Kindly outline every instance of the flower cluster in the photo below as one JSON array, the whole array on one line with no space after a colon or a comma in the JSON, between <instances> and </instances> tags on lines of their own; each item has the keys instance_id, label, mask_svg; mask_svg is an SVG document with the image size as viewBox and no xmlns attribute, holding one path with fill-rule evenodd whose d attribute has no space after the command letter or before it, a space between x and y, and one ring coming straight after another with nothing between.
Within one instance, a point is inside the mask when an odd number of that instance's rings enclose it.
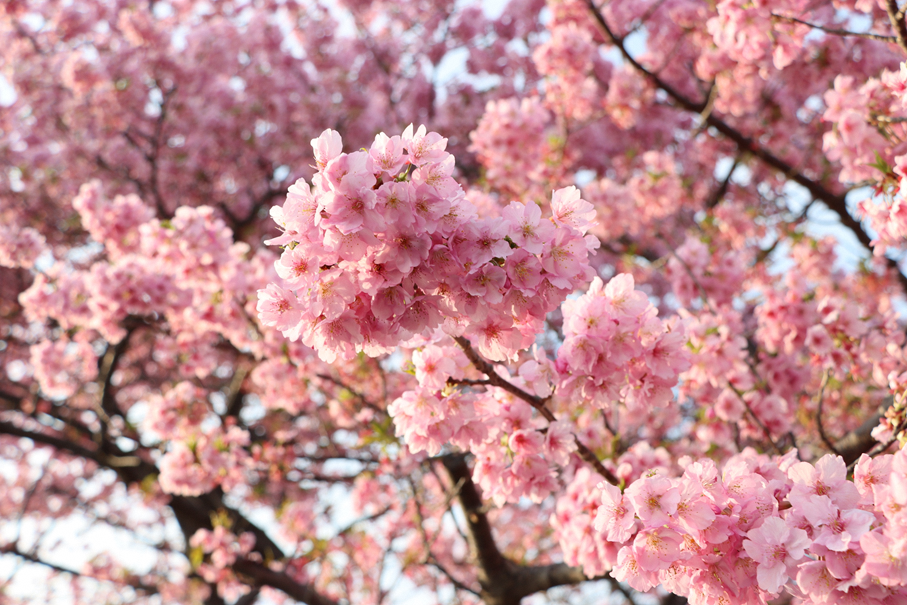
<instances>
[{"instance_id":1,"label":"flower cluster","mask_svg":"<svg viewBox=\"0 0 907 605\"><path fill-rule=\"evenodd\" d=\"M630 172L625 179L616 180L606 177L592 182L584 188L584 193L600 212L600 224L597 232L604 240L617 239L626 233L647 241L656 239L658 232L653 230L653 223L670 224L670 218L689 202L690 197L683 183L683 175L678 164L667 154L656 151L647 151L633 161Z\"/></svg>"},{"instance_id":2,"label":"flower cluster","mask_svg":"<svg viewBox=\"0 0 907 605\"><path fill-rule=\"evenodd\" d=\"M516 194L526 191L532 195L541 195L541 185L553 181L560 176L566 163L557 159L556 154L563 150L552 144L553 138L550 130L551 116L537 96L520 100L511 98L488 102L483 116L470 136L471 143L470 150L476 153L480 162L486 168L485 177L492 186Z\"/></svg>"},{"instance_id":3,"label":"flower cluster","mask_svg":"<svg viewBox=\"0 0 907 605\"><path fill-rule=\"evenodd\" d=\"M776 597L785 586L816 603L850 602L875 603L907 597L907 560L900 528L907 498L907 450L873 459L863 455L850 482L842 458L828 454L814 464L796 461L795 452L772 459L748 450L729 459L720 471L711 460L681 461L685 466L681 477L672 477L663 469L649 471L622 491L615 486L600 483L601 500L590 529L589 479L581 471L558 503L554 523L562 528L562 540L568 544L567 563L582 564L588 574L599 574L612 567L612 576L640 591L659 585L696 603L715 604L761 603Z\"/></svg>"},{"instance_id":4,"label":"flower cluster","mask_svg":"<svg viewBox=\"0 0 907 605\"><path fill-rule=\"evenodd\" d=\"M824 120L833 124L833 129L824 135L823 148L827 157L841 164L839 180L845 183L873 182L877 184L876 190L881 196L862 201L858 206L878 235L873 243L875 255L883 255L888 247L902 247L907 237L907 214L903 202L904 183L907 176L907 145L904 141L907 134L904 124L907 113L904 92L907 81L907 66L903 65L899 71L884 70L878 78L870 78L862 82L849 75L838 75L834 81L834 88L825 93L824 98L827 108L822 116Z\"/></svg>"},{"instance_id":5,"label":"flower cluster","mask_svg":"<svg viewBox=\"0 0 907 605\"><path fill-rule=\"evenodd\" d=\"M545 89L547 103L560 114L579 120L588 120L601 105L601 91L595 77L592 74L596 54L589 29L574 22L554 24L551 28L551 37L537 48L533 54L533 60L540 73L549 76Z\"/></svg>"},{"instance_id":6,"label":"flower cluster","mask_svg":"<svg viewBox=\"0 0 907 605\"><path fill-rule=\"evenodd\" d=\"M0 225L0 266L12 268L22 267L30 269L46 247L45 238L37 231L31 228L13 229Z\"/></svg>"},{"instance_id":7,"label":"flower cluster","mask_svg":"<svg viewBox=\"0 0 907 605\"><path fill-rule=\"evenodd\" d=\"M668 262L666 276L672 283L673 291L683 306L689 307L694 300L704 297L713 305L728 305L742 288L746 266L744 262L744 255L730 250L711 250L707 244L698 239L689 238L676 251L676 256L672 256Z\"/></svg>"},{"instance_id":8,"label":"flower cluster","mask_svg":"<svg viewBox=\"0 0 907 605\"><path fill-rule=\"evenodd\" d=\"M84 341L72 342L65 340L52 341L46 340L31 346L31 362L42 391L47 397L58 398L71 397L84 383L89 383L97 377L98 371L97 358L90 344Z\"/></svg>"},{"instance_id":9,"label":"flower cluster","mask_svg":"<svg viewBox=\"0 0 907 605\"><path fill-rule=\"evenodd\" d=\"M561 388L602 409L614 401L623 401L628 408L642 410L665 403L673 397L671 390L677 383L679 373L690 366L684 347L686 341L680 325L658 319L657 311L644 293L635 289L632 274L622 274L612 278L606 286L599 277L594 279L587 293L578 299L567 301L562 306L564 317L564 342L558 352L556 364L562 379Z\"/></svg>"},{"instance_id":10,"label":"flower cluster","mask_svg":"<svg viewBox=\"0 0 907 605\"><path fill-rule=\"evenodd\" d=\"M771 0L756 3L739 0L721 0L716 6L718 14L707 22L708 31L712 34L716 46L730 58L745 64L753 64L765 69L770 61L778 71L790 65L801 52L804 38L810 30L808 26L793 22L774 19L775 13L785 13L794 12L799 15L802 9L795 9L790 2ZM793 4L805 5L801 1Z\"/></svg>"},{"instance_id":11,"label":"flower cluster","mask_svg":"<svg viewBox=\"0 0 907 605\"><path fill-rule=\"evenodd\" d=\"M473 336L481 353L491 360L506 360L531 344L547 313L557 307L567 294L593 277L587 254L599 244L593 236L584 236L595 213L572 186L555 192L551 200L552 218L544 219L538 206L512 202L499 217L480 219L453 177L454 162L441 135L410 127L400 137L378 134L370 150L343 154L340 136L329 129L313 142L318 169L311 187L301 179L290 188L285 205L271 210L284 234L268 242L285 246L276 268L283 281L259 291L258 311L262 323L278 328L286 337L311 345L329 363L362 351L370 355L385 353L415 335L429 335L441 325L448 334Z\"/></svg>"},{"instance_id":12,"label":"flower cluster","mask_svg":"<svg viewBox=\"0 0 907 605\"><path fill-rule=\"evenodd\" d=\"M115 196L113 200L109 200L104 196L102 184L99 180L95 179L82 185L77 196L72 200L72 206L80 215L83 226L97 242L104 244L111 255L117 257L139 251L139 226L151 220L155 212L135 194Z\"/></svg>"},{"instance_id":13,"label":"flower cluster","mask_svg":"<svg viewBox=\"0 0 907 605\"><path fill-rule=\"evenodd\" d=\"M227 599L236 599L249 592L249 587L238 580L231 567L237 559L249 555L255 544L255 536L250 532L244 532L238 537L222 526L216 526L213 531L202 529L197 530L190 540L190 547L203 555L207 555L208 560L199 564L197 569L200 576L210 583L216 585L220 595Z\"/></svg>"},{"instance_id":14,"label":"flower cluster","mask_svg":"<svg viewBox=\"0 0 907 605\"><path fill-rule=\"evenodd\" d=\"M161 489L167 493L189 496L204 494L220 484L226 491L245 481L245 473L251 463L246 448L251 442L248 432L236 426L219 426L206 400L206 392L188 382L181 382L161 395L153 395L147 402L148 411L143 424L150 434L169 440L169 448L159 461Z\"/></svg>"},{"instance_id":15,"label":"flower cluster","mask_svg":"<svg viewBox=\"0 0 907 605\"><path fill-rule=\"evenodd\" d=\"M448 378L455 383L465 381L470 363L461 349L448 340L437 345L428 344L413 353L413 363L419 386L414 390L405 392L389 406L388 411L393 418L397 434L414 454L425 450L430 455L437 455L445 445L473 452L478 459L472 475L485 496L500 505L526 498L539 502L558 487L553 465L566 466L577 448L573 425L565 420L549 423L540 418L534 418L530 405L501 388L491 388L482 392L472 392L447 385ZM552 393L557 376L555 367L542 350L536 349L533 357L520 366L519 377L511 377L503 367L496 368L505 380L510 380L540 397L546 397Z\"/></svg>"}]
</instances>

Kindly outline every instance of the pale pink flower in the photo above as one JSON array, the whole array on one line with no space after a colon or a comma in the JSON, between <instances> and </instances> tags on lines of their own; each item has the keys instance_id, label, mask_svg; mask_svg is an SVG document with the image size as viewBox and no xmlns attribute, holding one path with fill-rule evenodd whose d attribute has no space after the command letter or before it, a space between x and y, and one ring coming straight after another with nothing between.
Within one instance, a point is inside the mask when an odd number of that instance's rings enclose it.
<instances>
[{"instance_id":1,"label":"pale pink flower","mask_svg":"<svg viewBox=\"0 0 907 605\"><path fill-rule=\"evenodd\" d=\"M526 456L536 454L541 452L544 442L544 436L536 430L532 429L517 430L509 436L508 443L508 447L514 454Z\"/></svg>"},{"instance_id":2,"label":"pale pink flower","mask_svg":"<svg viewBox=\"0 0 907 605\"><path fill-rule=\"evenodd\" d=\"M484 264L479 268L463 278L461 282L463 289L470 294L484 299L488 303L495 304L500 302L503 298L502 291L507 278L506 272L501 268L491 264Z\"/></svg>"},{"instance_id":3,"label":"pale pink flower","mask_svg":"<svg viewBox=\"0 0 907 605\"><path fill-rule=\"evenodd\" d=\"M501 213L508 227L509 236L514 243L528 253L537 254L541 252L544 244L553 235L554 227L550 221L541 219L541 210L538 204L534 203L524 204L517 202L511 202Z\"/></svg>"},{"instance_id":4,"label":"pale pink flower","mask_svg":"<svg viewBox=\"0 0 907 605\"><path fill-rule=\"evenodd\" d=\"M301 328L302 312L296 297L292 292L285 290L276 284L271 283L263 290L258 291L257 308L261 322L266 326L272 326L279 330L288 338L295 340L299 338Z\"/></svg>"},{"instance_id":5,"label":"pale pink flower","mask_svg":"<svg viewBox=\"0 0 907 605\"><path fill-rule=\"evenodd\" d=\"M607 540L619 543L624 543L631 537L636 526L636 522L633 507L619 488L608 483L602 482L598 486L602 493L602 504L598 509L595 517L594 526L597 531L604 532Z\"/></svg>"},{"instance_id":6,"label":"pale pink flower","mask_svg":"<svg viewBox=\"0 0 907 605\"><path fill-rule=\"evenodd\" d=\"M896 537L891 538L878 531L871 531L863 535L860 540L860 545L866 556L862 569L870 576L886 586L895 586L907 584L907 537L900 531Z\"/></svg>"},{"instance_id":7,"label":"pale pink flower","mask_svg":"<svg viewBox=\"0 0 907 605\"><path fill-rule=\"evenodd\" d=\"M342 153L342 142L340 134L327 128L319 137L311 141L317 166L319 170L324 170L327 164Z\"/></svg>"},{"instance_id":8,"label":"pale pink flower","mask_svg":"<svg viewBox=\"0 0 907 605\"><path fill-rule=\"evenodd\" d=\"M534 345L533 350L533 358L527 361L521 365L518 372L520 377L523 378L537 396L544 398L549 396L553 390L552 384L556 376L556 371L553 364L547 357L545 350Z\"/></svg>"},{"instance_id":9,"label":"pale pink flower","mask_svg":"<svg viewBox=\"0 0 907 605\"><path fill-rule=\"evenodd\" d=\"M802 513L818 531L812 537L814 543L824 546L833 551L842 552L850 549L850 544L858 542L863 534L868 531L875 519L872 513L858 509L840 510L833 504L828 496L811 496L810 505L802 509Z\"/></svg>"},{"instance_id":10,"label":"pale pink flower","mask_svg":"<svg viewBox=\"0 0 907 605\"><path fill-rule=\"evenodd\" d=\"M396 175L405 164L406 160L403 155L403 142L400 136L396 136L389 137L383 132L377 134L369 152L377 168L392 176Z\"/></svg>"},{"instance_id":11,"label":"pale pink flower","mask_svg":"<svg viewBox=\"0 0 907 605\"><path fill-rule=\"evenodd\" d=\"M684 540L677 532L667 527L650 527L639 532L634 539L633 546L637 563L644 571L657 571L667 569L677 560L681 558L681 546Z\"/></svg>"},{"instance_id":12,"label":"pale pink flower","mask_svg":"<svg viewBox=\"0 0 907 605\"><path fill-rule=\"evenodd\" d=\"M416 378L423 387L432 391L437 391L443 389L448 378L456 372L456 363L450 355L439 347L434 345L427 345L420 350L415 351L412 356L413 363L416 371Z\"/></svg>"},{"instance_id":13,"label":"pale pink flower","mask_svg":"<svg viewBox=\"0 0 907 605\"><path fill-rule=\"evenodd\" d=\"M770 593L777 593L788 579L796 562L803 558L806 549L811 543L805 531L797 528L791 528L779 517L769 517L758 527L747 532L747 538L743 542L743 546L748 556L757 562L757 577L760 588Z\"/></svg>"},{"instance_id":14,"label":"pale pink flower","mask_svg":"<svg viewBox=\"0 0 907 605\"><path fill-rule=\"evenodd\" d=\"M624 582L636 590L643 592L647 591L654 586L658 584L658 576L654 572L648 571L642 568L637 559L636 550L630 546L625 546L619 550L617 563L612 572L612 576L620 582Z\"/></svg>"},{"instance_id":15,"label":"pale pink flower","mask_svg":"<svg viewBox=\"0 0 907 605\"><path fill-rule=\"evenodd\" d=\"M560 226L569 226L583 234L590 228L595 225L594 221L596 214L594 207L588 202L581 199L580 191L574 185L553 191L551 205L554 222Z\"/></svg>"},{"instance_id":16,"label":"pale pink flower","mask_svg":"<svg viewBox=\"0 0 907 605\"><path fill-rule=\"evenodd\" d=\"M513 286L532 293L539 285L543 279L542 270L542 266L536 255L532 254L525 250L521 249L517 249L506 259L505 268L507 275L510 279Z\"/></svg>"},{"instance_id":17,"label":"pale pink flower","mask_svg":"<svg viewBox=\"0 0 907 605\"><path fill-rule=\"evenodd\" d=\"M860 495L853 483L847 481L847 472L845 463L841 457L827 454L818 461L815 467L806 462L800 462L793 465L788 471L788 475L794 483L788 498L795 507L805 509L810 506L811 495L828 496L835 505L842 509L854 508L860 500Z\"/></svg>"},{"instance_id":18,"label":"pale pink flower","mask_svg":"<svg viewBox=\"0 0 907 605\"><path fill-rule=\"evenodd\" d=\"M672 517L677 511L677 506L681 498L680 492L667 477L656 474L639 480L630 485L625 492L627 499L632 503L637 515L648 526L659 525L669 523Z\"/></svg>"},{"instance_id":19,"label":"pale pink flower","mask_svg":"<svg viewBox=\"0 0 907 605\"><path fill-rule=\"evenodd\" d=\"M505 361L514 357L519 350L523 348L523 337L519 330L515 329L511 318L494 314L487 317L482 321L470 326L466 332L473 334L477 337L479 352L488 359L492 361Z\"/></svg>"},{"instance_id":20,"label":"pale pink flower","mask_svg":"<svg viewBox=\"0 0 907 605\"><path fill-rule=\"evenodd\" d=\"M562 419L548 425L545 435L545 455L555 464L562 466L566 466L570 459L570 454L577 450L576 440L570 423L566 419Z\"/></svg>"}]
</instances>

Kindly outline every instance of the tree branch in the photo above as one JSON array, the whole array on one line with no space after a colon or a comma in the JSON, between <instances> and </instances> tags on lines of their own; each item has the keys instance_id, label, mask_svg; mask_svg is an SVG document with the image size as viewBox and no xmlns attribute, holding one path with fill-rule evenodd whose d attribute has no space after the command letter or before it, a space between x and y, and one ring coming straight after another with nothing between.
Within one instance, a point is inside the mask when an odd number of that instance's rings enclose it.
<instances>
[{"instance_id":1,"label":"tree branch","mask_svg":"<svg viewBox=\"0 0 907 605\"><path fill-rule=\"evenodd\" d=\"M297 601L310 605L340 605L337 601L321 594L311 585L297 581L284 572L276 571L262 563L246 559L239 559L234 563L233 568L236 572L250 578L255 586L267 586L278 589Z\"/></svg>"},{"instance_id":2,"label":"tree branch","mask_svg":"<svg viewBox=\"0 0 907 605\"><path fill-rule=\"evenodd\" d=\"M265 560L283 559L284 553L263 530L248 520L238 511L226 505L220 487L200 496L172 495L169 505L187 541L199 529L213 529L212 514L225 512L230 521L231 530L235 533L251 532L255 537L254 551ZM91 450L61 438L20 428L12 423L0 420L0 433L30 439L34 442L50 446L67 453L94 461L100 465L115 470L126 484L139 484L146 478L158 473L156 466L135 456L125 456L112 442L104 441L103 452ZM297 582L285 574L271 570L263 565L246 561L236 563L234 570L257 578L261 585L267 585L281 590L293 598L309 605L337 605L333 601L317 593L312 587ZM123 465L119 462L126 458L135 459L135 464Z\"/></svg>"},{"instance_id":3,"label":"tree branch","mask_svg":"<svg viewBox=\"0 0 907 605\"><path fill-rule=\"evenodd\" d=\"M83 577L98 580L92 576L84 574L76 570L67 568L44 560L34 554L20 550L15 544L8 544L0 547L0 555L10 555L15 556L25 561L46 567L57 573L63 573L78 577ZM136 578L130 582L124 580L119 582L110 579L106 580L116 584L127 586L139 591L149 594L158 594L156 586L144 584Z\"/></svg>"},{"instance_id":4,"label":"tree branch","mask_svg":"<svg viewBox=\"0 0 907 605\"><path fill-rule=\"evenodd\" d=\"M125 336L114 346L109 345L104 355L99 361L99 374L101 389L99 400L99 408L102 414L107 417L101 420L106 425L110 417L121 414L117 406L111 391L112 377L119 361L128 346L131 337L137 326L131 325L127 327Z\"/></svg>"},{"instance_id":5,"label":"tree branch","mask_svg":"<svg viewBox=\"0 0 907 605\"><path fill-rule=\"evenodd\" d=\"M816 421L817 427L821 440L828 450L835 454L840 456L841 454L836 447L830 440L825 432L822 417L823 413L824 393L826 387L830 376L830 371L825 371L819 392L817 396L818 402L817 401Z\"/></svg>"},{"instance_id":6,"label":"tree branch","mask_svg":"<svg viewBox=\"0 0 907 605\"><path fill-rule=\"evenodd\" d=\"M812 196L825 203L827 207L838 215L841 224L853 232L862 245L871 250L871 239L858 220L851 216L847 208L845 195L834 193L818 182L797 171L793 166L757 144L749 137L732 127L713 112L709 112L705 118L705 123L736 144L739 151L749 153L761 160L764 164L781 172L789 179L805 188ZM644 67L630 54L621 38L614 33L593 0L585 0L596 23L609 41L618 48L625 60L657 87L661 89L682 109L695 113L703 114L709 101L699 102L691 100L661 78ZM895 259L886 257L889 268L897 275L903 291L907 292L907 277L901 271ZM899 18L899 27L904 30L907 38L907 29L904 24L904 14L899 12L894 16ZM895 0L887 0L888 3L897 6ZM902 46L907 53L907 46Z\"/></svg>"},{"instance_id":7,"label":"tree branch","mask_svg":"<svg viewBox=\"0 0 907 605\"><path fill-rule=\"evenodd\" d=\"M494 371L492 364L483 358L473 349L469 340L461 336L453 338L463 350L469 360L479 371L488 376L487 384L501 388L528 403L551 423L556 422L556 417L546 406L547 399L542 399L523 390L504 379ZM614 485L619 485L620 481L613 473L606 468L594 453L574 435L580 457L594 468L601 476Z\"/></svg>"},{"instance_id":8,"label":"tree branch","mask_svg":"<svg viewBox=\"0 0 907 605\"><path fill-rule=\"evenodd\" d=\"M905 24L905 17L904 10L899 8L896 0L886 0L885 7L887 13L893 29L896 35L897 42L903 52L907 53L907 24Z\"/></svg>"},{"instance_id":9,"label":"tree branch","mask_svg":"<svg viewBox=\"0 0 907 605\"><path fill-rule=\"evenodd\" d=\"M772 20L784 21L801 24L826 33L845 37L849 36L858 37L885 42L898 42L897 37L866 32L857 32L841 29L830 28L793 17L771 13Z\"/></svg>"},{"instance_id":10,"label":"tree branch","mask_svg":"<svg viewBox=\"0 0 907 605\"><path fill-rule=\"evenodd\" d=\"M456 496L463 510L467 525L467 533L470 549L476 561L477 574L481 588L480 596L487 605L518 605L523 597L558 586L571 585L602 578L587 578L580 567L572 567L562 563L540 566L525 566L517 564L503 555L498 548L480 496L474 483L464 454L449 454L438 458L442 463L452 483L459 486Z\"/></svg>"}]
</instances>

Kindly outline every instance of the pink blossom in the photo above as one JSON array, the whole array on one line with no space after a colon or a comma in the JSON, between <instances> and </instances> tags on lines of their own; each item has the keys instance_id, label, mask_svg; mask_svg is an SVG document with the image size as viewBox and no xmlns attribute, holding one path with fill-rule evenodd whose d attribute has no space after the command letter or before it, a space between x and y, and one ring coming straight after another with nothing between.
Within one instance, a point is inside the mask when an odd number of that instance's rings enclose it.
<instances>
[{"instance_id":1,"label":"pink blossom","mask_svg":"<svg viewBox=\"0 0 907 605\"><path fill-rule=\"evenodd\" d=\"M632 504L639 518L649 527L669 523L672 517L677 511L677 507L681 498L680 492L667 477L657 474L642 479L629 486L625 492L628 501Z\"/></svg>"},{"instance_id":2,"label":"pink blossom","mask_svg":"<svg viewBox=\"0 0 907 605\"><path fill-rule=\"evenodd\" d=\"M788 474L793 482L793 486L789 498L792 504L798 507L808 508L813 495L828 496L835 505L842 509L854 508L860 499L860 495L853 483L847 481L847 474L844 462L840 457L829 454L824 456L817 462L815 467L805 462L796 463L789 469Z\"/></svg>"},{"instance_id":3,"label":"pink blossom","mask_svg":"<svg viewBox=\"0 0 907 605\"><path fill-rule=\"evenodd\" d=\"M427 162L436 162L443 159L447 143L447 139L442 137L436 133L426 131L426 127L422 124L414 133L412 123L404 131L402 135L402 141L409 155L408 159L412 163L418 165Z\"/></svg>"},{"instance_id":4,"label":"pink blossom","mask_svg":"<svg viewBox=\"0 0 907 605\"><path fill-rule=\"evenodd\" d=\"M907 538L901 535L891 538L877 531L872 531L862 535L860 539L860 546L866 554L866 558L862 568L865 572L886 586L895 586L907 583Z\"/></svg>"},{"instance_id":5,"label":"pink blossom","mask_svg":"<svg viewBox=\"0 0 907 605\"><path fill-rule=\"evenodd\" d=\"M523 346L523 336L513 325L512 319L508 317L495 315L489 315L486 319L468 328L468 334L475 335L479 351L488 359L494 361L502 361L512 358Z\"/></svg>"},{"instance_id":6,"label":"pink blossom","mask_svg":"<svg viewBox=\"0 0 907 605\"><path fill-rule=\"evenodd\" d=\"M454 360L446 354L444 350L434 345L428 345L420 350L414 352L412 357L416 372L416 378L422 386L429 390L435 391L443 389L448 378L456 372L456 366Z\"/></svg>"},{"instance_id":7,"label":"pink blossom","mask_svg":"<svg viewBox=\"0 0 907 605\"><path fill-rule=\"evenodd\" d=\"M273 326L280 331L288 338L292 340L299 338L301 326L302 313L295 295L275 284L268 284L267 288L258 292L257 309L261 320L264 325Z\"/></svg>"},{"instance_id":8,"label":"pink blossom","mask_svg":"<svg viewBox=\"0 0 907 605\"><path fill-rule=\"evenodd\" d=\"M760 588L770 593L777 593L787 580L795 563L803 558L806 549L811 543L805 531L795 528L790 528L781 518L769 517L758 527L747 532L747 538L743 542L743 546L748 556L757 562L757 575Z\"/></svg>"},{"instance_id":9,"label":"pink blossom","mask_svg":"<svg viewBox=\"0 0 907 605\"><path fill-rule=\"evenodd\" d=\"M501 213L509 228L509 236L514 243L528 253L537 254L542 251L543 243L549 240L554 230L554 226L548 221L542 219L541 209L538 204L532 203L525 205L518 202L511 202Z\"/></svg>"},{"instance_id":10,"label":"pink blossom","mask_svg":"<svg viewBox=\"0 0 907 605\"><path fill-rule=\"evenodd\" d=\"M340 155L342 148L342 141L339 133L329 129L325 129L318 138L312 140L311 144L314 151L316 162L319 169L323 169L335 158Z\"/></svg>"},{"instance_id":11,"label":"pink blossom","mask_svg":"<svg viewBox=\"0 0 907 605\"><path fill-rule=\"evenodd\" d=\"M602 493L602 504L599 508L594 521L595 530L605 533L606 539L613 542L624 543L632 536L636 523L632 505L630 503L617 487L607 483L602 483L598 486Z\"/></svg>"},{"instance_id":12,"label":"pink blossom","mask_svg":"<svg viewBox=\"0 0 907 605\"><path fill-rule=\"evenodd\" d=\"M543 348L533 346L533 358L527 361L521 365L518 372L520 377L528 383L536 395L543 398L548 397L552 392L552 382L555 378L555 369Z\"/></svg>"},{"instance_id":13,"label":"pink blossom","mask_svg":"<svg viewBox=\"0 0 907 605\"><path fill-rule=\"evenodd\" d=\"M834 506L828 496L811 496L810 505L804 509L803 513L809 521L818 531L812 537L814 544L822 545L833 551L842 552L850 549L850 544L858 542L863 534L868 531L875 520L875 516L871 513L859 509L841 510Z\"/></svg>"},{"instance_id":14,"label":"pink blossom","mask_svg":"<svg viewBox=\"0 0 907 605\"><path fill-rule=\"evenodd\" d=\"M527 430L518 430L511 434L508 441L508 447L513 451L515 455L533 455L541 452L544 441L544 436L536 430L529 429Z\"/></svg>"},{"instance_id":15,"label":"pink blossom","mask_svg":"<svg viewBox=\"0 0 907 605\"><path fill-rule=\"evenodd\" d=\"M628 546L624 546L618 553L618 557L617 564L612 572L612 576L617 580L621 582L625 582L634 589L640 591L646 591L657 584L657 577L653 572L643 569L636 557L637 550Z\"/></svg>"},{"instance_id":16,"label":"pink blossom","mask_svg":"<svg viewBox=\"0 0 907 605\"><path fill-rule=\"evenodd\" d=\"M555 464L561 466L566 466L570 460L570 454L578 449L572 427L566 420L562 419L548 425L545 435L544 446L545 455Z\"/></svg>"},{"instance_id":17,"label":"pink blossom","mask_svg":"<svg viewBox=\"0 0 907 605\"><path fill-rule=\"evenodd\" d=\"M677 532L665 527L655 527L640 531L636 536L633 543L636 561L640 568L647 571L657 571L666 569L678 559L681 553L680 548L683 540Z\"/></svg>"},{"instance_id":18,"label":"pink blossom","mask_svg":"<svg viewBox=\"0 0 907 605\"><path fill-rule=\"evenodd\" d=\"M463 289L470 294L482 298L489 303L494 304L502 301L503 297L501 292L504 286L507 276L504 270L499 267L489 264L484 264L477 270L464 277L462 281Z\"/></svg>"},{"instance_id":19,"label":"pink blossom","mask_svg":"<svg viewBox=\"0 0 907 605\"><path fill-rule=\"evenodd\" d=\"M590 228L594 226L595 210L591 204L580 198L580 191L575 187L571 186L555 191L552 195L551 205L554 222L559 226L570 226L584 234Z\"/></svg>"},{"instance_id":20,"label":"pink blossom","mask_svg":"<svg viewBox=\"0 0 907 605\"><path fill-rule=\"evenodd\" d=\"M389 137L383 133L378 133L369 151L369 153L377 167L384 172L390 175L396 175L404 165L406 161L403 154L403 142L400 136Z\"/></svg>"}]
</instances>

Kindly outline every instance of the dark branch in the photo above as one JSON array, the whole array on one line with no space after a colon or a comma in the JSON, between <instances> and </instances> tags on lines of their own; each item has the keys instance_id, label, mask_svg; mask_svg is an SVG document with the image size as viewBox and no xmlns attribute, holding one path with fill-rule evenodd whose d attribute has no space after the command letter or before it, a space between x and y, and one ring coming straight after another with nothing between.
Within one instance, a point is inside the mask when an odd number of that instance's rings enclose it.
<instances>
[{"instance_id":1,"label":"dark branch","mask_svg":"<svg viewBox=\"0 0 907 605\"><path fill-rule=\"evenodd\" d=\"M896 42L898 37L871 33L873 32L856 32L842 29L830 28L793 17L771 13L772 20L791 22L801 24L820 31L830 34L845 37L860 37L873 40L885 42Z\"/></svg>"},{"instance_id":2,"label":"dark branch","mask_svg":"<svg viewBox=\"0 0 907 605\"><path fill-rule=\"evenodd\" d=\"M310 585L295 580L284 572L276 571L262 563L245 559L241 559L234 562L233 569L238 573L248 577L255 586L267 586L278 589L297 601L310 605L338 605L338 602L321 594Z\"/></svg>"},{"instance_id":3,"label":"dark branch","mask_svg":"<svg viewBox=\"0 0 907 605\"><path fill-rule=\"evenodd\" d=\"M863 453L869 452L877 443L871 434L872 430L877 427L886 410L893 404L893 397L889 396L879 408L857 428L851 431L835 443L835 448L848 465L857 461Z\"/></svg>"},{"instance_id":4,"label":"dark branch","mask_svg":"<svg viewBox=\"0 0 907 605\"><path fill-rule=\"evenodd\" d=\"M803 187L815 198L825 203L827 207L838 215L841 224L853 232L862 245L871 250L871 239L858 220L851 216L847 208L845 195L836 193L798 171L793 166L757 144L749 137L733 127L710 111L705 117L705 123L736 144L740 152L747 152L759 159L766 165L783 173L787 178ZM587 4L595 21L608 40L620 51L626 61L654 85L664 91L680 108L694 113L703 114L708 105L708 99L700 102L688 98L656 74L651 72L641 64L629 53L622 38L614 33L595 4L593 0L587 0ZM901 271L895 259L887 258L889 268L897 275L903 291L907 292L907 277ZM899 25L907 37L903 13L898 13ZM889 4L896 4L895 0L887 0Z\"/></svg>"},{"instance_id":5,"label":"dark branch","mask_svg":"<svg viewBox=\"0 0 907 605\"><path fill-rule=\"evenodd\" d=\"M486 605L519 605L522 598L557 586L571 585L602 578L588 578L579 567L572 567L563 563L541 566L523 566L505 557L498 548L480 496L471 476L471 471L466 462L466 456L462 454L450 454L439 458L447 472L452 484L459 487L455 495L463 510L467 525L467 535L471 552L475 560L481 590L480 595Z\"/></svg>"},{"instance_id":6,"label":"dark branch","mask_svg":"<svg viewBox=\"0 0 907 605\"><path fill-rule=\"evenodd\" d=\"M817 428L821 439L824 445L833 453L840 456L841 454L830 440L825 432L822 418L824 401L824 392L829 379L829 370L823 375L823 379L818 396L818 401L817 405L816 418Z\"/></svg>"},{"instance_id":7,"label":"dark branch","mask_svg":"<svg viewBox=\"0 0 907 605\"><path fill-rule=\"evenodd\" d=\"M238 535L244 532L251 532L255 538L254 551L265 560L283 559L284 553L263 530L252 523L239 512L225 504L222 490L218 488L211 492L198 496L172 496L169 504L187 540L200 529L213 529L212 516L216 513L225 513L229 519L231 531ZM106 440L102 445L103 451L94 451L56 436L23 429L9 422L0 421L0 433L30 439L36 443L51 446L63 452L94 461L100 465L115 470L126 484L141 484L143 480L158 473L158 469L151 463L134 456L126 456L112 443ZM233 567L239 572L254 577L259 585L266 585L279 589L291 597L308 605L337 605L333 601L316 592L311 586L300 584L285 574L271 570L259 563L240 561ZM135 462L127 465L121 463L125 458Z\"/></svg>"},{"instance_id":8,"label":"dark branch","mask_svg":"<svg viewBox=\"0 0 907 605\"><path fill-rule=\"evenodd\" d=\"M472 347L470 341L459 335L455 340L462 349L475 368L487 376L487 384L501 388L528 403L550 422L556 422L556 416L545 406L548 399L544 399L526 392L498 375L495 371L491 363L481 357ZM601 476L614 485L619 485L620 481L613 473L606 468L594 453L574 435L580 457L594 468Z\"/></svg>"},{"instance_id":9,"label":"dark branch","mask_svg":"<svg viewBox=\"0 0 907 605\"><path fill-rule=\"evenodd\" d=\"M76 570L67 568L44 560L32 553L22 551L14 544L0 546L0 555L10 555L15 556L25 561L43 566L57 573L63 573L78 577L84 577L96 579L92 576L84 574ZM122 578L119 580L107 580L120 585L129 586L134 589L149 594L156 594L158 591L155 586L145 584L141 582L136 578L128 579Z\"/></svg>"},{"instance_id":10,"label":"dark branch","mask_svg":"<svg viewBox=\"0 0 907 605\"><path fill-rule=\"evenodd\" d=\"M128 346L130 338L135 329L135 325L127 328L126 334L115 346L109 346L105 354L100 361L99 375L101 386L100 407L108 418L116 415L120 415L120 411L117 406L111 391L112 381L112 377L119 361Z\"/></svg>"},{"instance_id":11,"label":"dark branch","mask_svg":"<svg viewBox=\"0 0 907 605\"><path fill-rule=\"evenodd\" d=\"M896 35L897 42L903 52L907 53L907 24L905 24L905 15L904 10L899 8L896 0L886 0L885 7L893 29Z\"/></svg>"}]
</instances>

